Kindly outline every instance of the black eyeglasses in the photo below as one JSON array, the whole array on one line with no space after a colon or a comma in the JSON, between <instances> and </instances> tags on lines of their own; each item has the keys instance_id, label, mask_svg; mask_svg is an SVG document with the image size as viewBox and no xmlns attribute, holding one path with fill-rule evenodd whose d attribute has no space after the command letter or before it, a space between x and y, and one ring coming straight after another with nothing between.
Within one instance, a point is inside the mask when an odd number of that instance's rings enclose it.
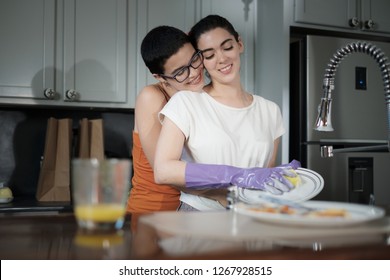
<instances>
[{"instance_id":1,"label":"black eyeglasses","mask_svg":"<svg viewBox=\"0 0 390 280\"><path fill-rule=\"evenodd\" d=\"M196 69L198 68L202 65L203 61L203 55L201 51L197 51L192 57L188 65L183 67L179 69L171 76L160 74L161 77L173 79L180 83L184 82L190 75L190 67L194 68L192 69Z\"/></svg>"}]
</instances>

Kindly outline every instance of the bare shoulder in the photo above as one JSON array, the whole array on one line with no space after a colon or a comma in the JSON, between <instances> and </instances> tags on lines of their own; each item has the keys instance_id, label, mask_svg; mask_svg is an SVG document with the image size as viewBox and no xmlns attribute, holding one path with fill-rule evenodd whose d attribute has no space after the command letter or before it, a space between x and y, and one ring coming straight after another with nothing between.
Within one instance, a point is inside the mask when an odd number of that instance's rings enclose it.
<instances>
[{"instance_id":1,"label":"bare shoulder","mask_svg":"<svg viewBox=\"0 0 390 280\"><path fill-rule=\"evenodd\" d=\"M150 84L152 85L148 85L141 89L141 90L138 95L137 99L145 99L150 101L164 99L164 96L161 91L157 84Z\"/></svg>"},{"instance_id":2,"label":"bare shoulder","mask_svg":"<svg viewBox=\"0 0 390 280\"><path fill-rule=\"evenodd\" d=\"M143 107L145 106L150 107L161 107L162 104L165 104L165 98L161 91L157 85L158 84L151 84L153 85L148 85L143 88L139 93L137 97L136 106L136 108L140 106Z\"/></svg>"}]
</instances>

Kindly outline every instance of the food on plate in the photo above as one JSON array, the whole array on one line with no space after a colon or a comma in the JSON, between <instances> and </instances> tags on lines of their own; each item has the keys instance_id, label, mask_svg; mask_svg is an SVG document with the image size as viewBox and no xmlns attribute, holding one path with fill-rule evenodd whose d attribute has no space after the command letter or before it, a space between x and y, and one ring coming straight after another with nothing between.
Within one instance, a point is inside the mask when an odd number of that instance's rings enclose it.
<instances>
[{"instance_id":1,"label":"food on plate","mask_svg":"<svg viewBox=\"0 0 390 280\"><path fill-rule=\"evenodd\" d=\"M258 212L274 213L285 214L296 214L296 210L286 205L283 205L279 207L270 206L262 205L263 206L252 207L249 209Z\"/></svg>"},{"instance_id":2,"label":"food on plate","mask_svg":"<svg viewBox=\"0 0 390 280\"><path fill-rule=\"evenodd\" d=\"M345 217L347 216L347 212L345 209L330 208L328 209L327 209L312 211L311 215L312 214L316 215L314 216L323 217Z\"/></svg>"},{"instance_id":3,"label":"food on plate","mask_svg":"<svg viewBox=\"0 0 390 280\"><path fill-rule=\"evenodd\" d=\"M301 207L297 207L286 205L282 205L262 204L264 205L255 206L248 208L251 210L257 212L270 213L279 214L292 215L296 215L314 217L321 217L328 218L341 217L343 218L348 216L347 210L343 209L336 208L320 209L313 209L307 208L303 206Z\"/></svg>"}]
</instances>

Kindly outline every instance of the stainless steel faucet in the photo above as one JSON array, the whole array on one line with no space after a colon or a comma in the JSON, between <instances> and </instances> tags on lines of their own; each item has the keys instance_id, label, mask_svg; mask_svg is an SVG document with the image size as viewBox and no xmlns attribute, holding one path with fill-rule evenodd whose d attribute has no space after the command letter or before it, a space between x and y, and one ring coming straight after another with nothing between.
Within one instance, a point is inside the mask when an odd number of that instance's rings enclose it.
<instances>
[{"instance_id":1,"label":"stainless steel faucet","mask_svg":"<svg viewBox=\"0 0 390 280\"><path fill-rule=\"evenodd\" d=\"M316 120L314 129L320 131L333 131L331 119L332 92L334 89L334 80L336 71L341 61L349 54L355 52L359 52L367 54L374 58L379 65L382 75L384 85L385 99L388 115L387 123L388 125L388 142L386 147L390 152L390 64L388 63L388 59L382 51L376 46L370 43L364 42L352 42L338 50L336 52L331 59L325 72L323 83L323 95L318 110L318 115ZM335 150L328 146L320 149L323 157L332 157ZM378 146L378 148L383 148L383 146Z\"/></svg>"}]
</instances>

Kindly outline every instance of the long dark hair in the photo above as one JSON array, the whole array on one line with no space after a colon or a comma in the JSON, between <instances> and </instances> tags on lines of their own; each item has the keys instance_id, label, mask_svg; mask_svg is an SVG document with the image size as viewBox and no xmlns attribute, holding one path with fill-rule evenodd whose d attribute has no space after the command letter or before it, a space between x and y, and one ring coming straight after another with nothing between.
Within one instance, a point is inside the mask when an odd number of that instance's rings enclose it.
<instances>
[{"instance_id":1,"label":"long dark hair","mask_svg":"<svg viewBox=\"0 0 390 280\"><path fill-rule=\"evenodd\" d=\"M198 41L201 35L207 32L216 28L222 28L226 30L233 36L238 43L239 39L239 35L238 33L230 22L225 18L221 16L217 15L208 15L195 24L191 29L189 33L189 35L191 42L194 46L198 46Z\"/></svg>"}]
</instances>

